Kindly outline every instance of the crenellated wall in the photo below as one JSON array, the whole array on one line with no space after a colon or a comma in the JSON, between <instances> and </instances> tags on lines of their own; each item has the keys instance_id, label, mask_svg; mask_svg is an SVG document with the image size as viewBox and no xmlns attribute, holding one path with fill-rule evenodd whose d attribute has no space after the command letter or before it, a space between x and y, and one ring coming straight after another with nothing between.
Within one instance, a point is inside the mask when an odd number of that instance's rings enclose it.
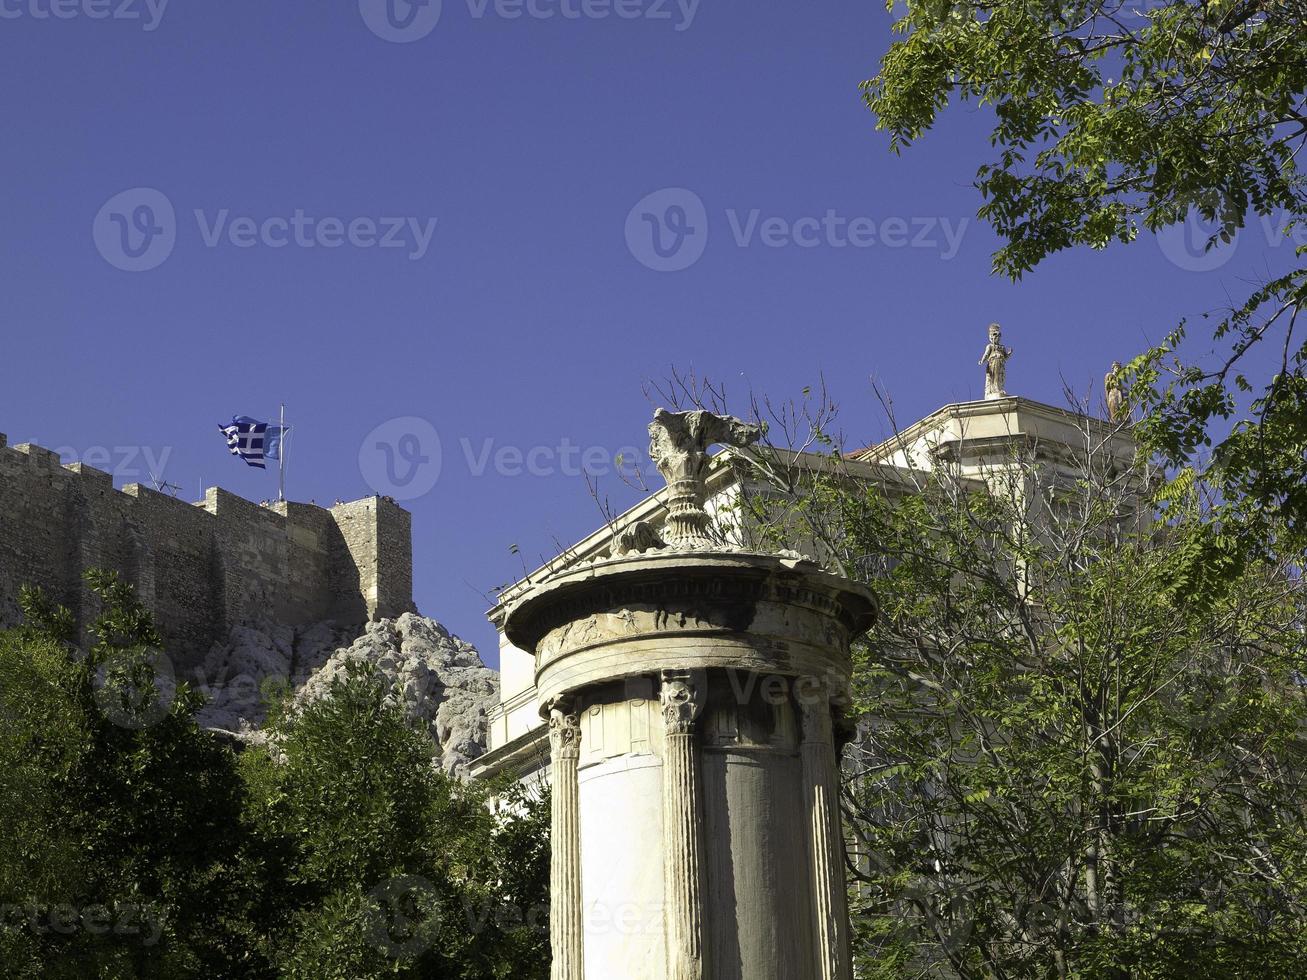
<instances>
[{"instance_id":1,"label":"crenellated wall","mask_svg":"<svg viewBox=\"0 0 1307 980\"><path fill-rule=\"evenodd\" d=\"M387 498L372 497L327 508L298 503L256 504L221 489L209 489L203 502L192 504L134 483L117 491L109 474L81 464L62 465L57 454L34 444L9 447L0 433L0 626L18 621L17 595L22 584L38 585L73 611L83 629L96 615L95 598L82 585L81 574L90 567L114 568L133 584L153 614L180 670L197 664L213 643L224 639L233 624L263 621L300 625L331 619L345 626L413 611L411 514Z\"/></svg>"}]
</instances>

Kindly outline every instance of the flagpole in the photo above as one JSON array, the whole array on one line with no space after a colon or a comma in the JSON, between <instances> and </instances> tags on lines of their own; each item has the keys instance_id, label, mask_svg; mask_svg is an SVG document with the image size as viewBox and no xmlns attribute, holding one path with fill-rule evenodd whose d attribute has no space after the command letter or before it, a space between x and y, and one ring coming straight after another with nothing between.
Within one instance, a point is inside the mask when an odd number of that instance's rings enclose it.
<instances>
[{"instance_id":1,"label":"flagpole","mask_svg":"<svg viewBox=\"0 0 1307 980\"><path fill-rule=\"evenodd\" d=\"M278 498L279 502L285 502L284 487L284 467L286 451L286 446L284 416L284 403L280 405L279 444L278 458L279 468L279 494Z\"/></svg>"}]
</instances>

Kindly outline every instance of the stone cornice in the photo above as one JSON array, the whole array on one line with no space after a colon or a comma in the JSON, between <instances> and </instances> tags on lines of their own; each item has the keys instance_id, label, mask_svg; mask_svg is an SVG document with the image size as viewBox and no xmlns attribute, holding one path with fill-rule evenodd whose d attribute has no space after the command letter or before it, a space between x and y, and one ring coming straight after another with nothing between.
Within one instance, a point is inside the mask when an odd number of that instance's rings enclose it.
<instances>
[{"instance_id":1,"label":"stone cornice","mask_svg":"<svg viewBox=\"0 0 1307 980\"><path fill-rule=\"evenodd\" d=\"M540 725L474 760L469 767L470 778L476 781L491 780L504 773L510 773L515 779L540 770L548 764L550 751L548 726Z\"/></svg>"},{"instance_id":2,"label":"stone cornice","mask_svg":"<svg viewBox=\"0 0 1307 980\"><path fill-rule=\"evenodd\" d=\"M1117 425L1088 415L1018 396L1009 396L1004 398L953 403L944 406L886 440L850 454L858 461L873 464L889 459L896 453L909 447L927 433L941 429L950 421L989 416L1003 416L1016 417L1027 415L1080 428L1086 426L1099 437L1105 439L1116 438L1124 442L1132 441L1127 431L1118 431ZM1016 428L1010 435L1014 438L1027 434Z\"/></svg>"}]
</instances>

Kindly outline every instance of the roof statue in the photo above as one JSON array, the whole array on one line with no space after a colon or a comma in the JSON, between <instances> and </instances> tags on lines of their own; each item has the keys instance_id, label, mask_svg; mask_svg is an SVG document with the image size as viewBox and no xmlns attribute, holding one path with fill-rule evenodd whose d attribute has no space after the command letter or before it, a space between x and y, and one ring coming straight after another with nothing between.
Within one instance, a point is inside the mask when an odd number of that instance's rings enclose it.
<instances>
[{"instance_id":1,"label":"roof statue","mask_svg":"<svg viewBox=\"0 0 1307 980\"><path fill-rule=\"evenodd\" d=\"M988 327L989 339L979 363L985 366L985 380L984 399L991 400L1007 397L1005 386L1007 361L1013 354L1012 348L1004 346L1001 342L1001 326L992 322Z\"/></svg>"},{"instance_id":2,"label":"roof statue","mask_svg":"<svg viewBox=\"0 0 1307 980\"><path fill-rule=\"evenodd\" d=\"M1123 420L1125 413L1125 403L1122 378L1121 379L1122 364L1118 361L1114 361L1104 380L1104 386L1108 419L1113 422Z\"/></svg>"}]
</instances>

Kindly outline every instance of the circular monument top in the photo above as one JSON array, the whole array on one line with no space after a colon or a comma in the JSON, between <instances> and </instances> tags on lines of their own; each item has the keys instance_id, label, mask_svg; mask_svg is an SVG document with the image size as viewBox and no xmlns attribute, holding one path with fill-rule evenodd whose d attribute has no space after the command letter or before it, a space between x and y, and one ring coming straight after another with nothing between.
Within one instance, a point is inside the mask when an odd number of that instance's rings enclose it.
<instances>
[{"instance_id":1,"label":"circular monument top","mask_svg":"<svg viewBox=\"0 0 1307 980\"><path fill-rule=\"evenodd\" d=\"M552 577L519 601L508 613L504 631L512 644L535 655L538 696L543 711L558 698L583 688L671 670L721 669L822 679L833 692L847 688L851 671L850 642L873 624L877 606L871 589L826 571L808 559L735 551L668 549L627 554L578 567Z\"/></svg>"},{"instance_id":2,"label":"circular monument top","mask_svg":"<svg viewBox=\"0 0 1307 980\"><path fill-rule=\"evenodd\" d=\"M558 699L584 688L668 670L728 669L795 677L812 675L824 678L831 689L847 688L851 670L849 646L875 620L876 602L869 588L822 569L816 562L794 553L766 554L731 547L713 539L710 519L703 509L710 446L718 443L744 447L761 438L761 428L703 411L672 413L659 409L650 427L650 454L667 482L667 521L658 529L640 521L614 535L612 556L570 567L547 578L509 609L504 628L510 643L535 655L537 695L543 713Z\"/></svg>"},{"instance_id":3,"label":"circular monument top","mask_svg":"<svg viewBox=\"0 0 1307 980\"><path fill-rule=\"evenodd\" d=\"M871 589L825 570L809 558L793 554L771 554L724 548L665 549L635 552L584 563L551 576L519 600L506 615L505 632L510 642L524 651L536 653L542 640L557 628L600 611L621 607L652 605L684 613L700 611L703 623L721 629L748 630L755 620L760 602L785 602L830 617L846 629L850 639L862 634L873 624L878 606Z\"/></svg>"}]
</instances>

